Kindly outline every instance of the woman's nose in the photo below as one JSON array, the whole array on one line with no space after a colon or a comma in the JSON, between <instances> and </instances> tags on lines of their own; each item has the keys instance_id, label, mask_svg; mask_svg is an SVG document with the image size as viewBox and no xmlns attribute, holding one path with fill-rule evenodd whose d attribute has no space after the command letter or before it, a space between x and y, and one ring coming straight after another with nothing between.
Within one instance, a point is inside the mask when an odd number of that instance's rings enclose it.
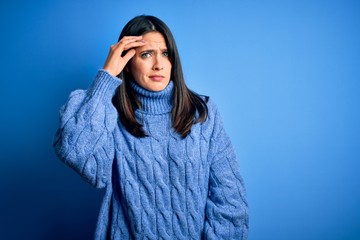
<instances>
[{"instance_id":1,"label":"woman's nose","mask_svg":"<svg viewBox=\"0 0 360 240\"><path fill-rule=\"evenodd\" d=\"M160 56L158 53L154 59L154 62L153 69L159 71L157 70L161 70L163 69L163 65L161 57L161 53Z\"/></svg>"}]
</instances>

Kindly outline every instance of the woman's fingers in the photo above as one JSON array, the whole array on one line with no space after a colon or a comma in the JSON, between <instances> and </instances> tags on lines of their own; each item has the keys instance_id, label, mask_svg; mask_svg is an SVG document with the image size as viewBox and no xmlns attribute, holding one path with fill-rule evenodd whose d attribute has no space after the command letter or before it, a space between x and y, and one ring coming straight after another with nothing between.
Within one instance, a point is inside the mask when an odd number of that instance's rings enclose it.
<instances>
[{"instance_id":1,"label":"woman's fingers","mask_svg":"<svg viewBox=\"0 0 360 240\"><path fill-rule=\"evenodd\" d=\"M125 63L125 66L127 62L135 55L136 51L134 49L130 49L123 57L123 59Z\"/></svg>"},{"instance_id":2,"label":"woman's fingers","mask_svg":"<svg viewBox=\"0 0 360 240\"><path fill-rule=\"evenodd\" d=\"M134 42L131 42L127 44L124 46L123 51L133 48L140 47L140 46L144 46L145 44L145 42L143 41L138 41Z\"/></svg>"},{"instance_id":3,"label":"woman's fingers","mask_svg":"<svg viewBox=\"0 0 360 240\"><path fill-rule=\"evenodd\" d=\"M123 37L119 42L111 46L110 49L109 53L104 65L104 69L114 76L117 76L123 69L130 59L134 56L136 52L134 48L139 47L145 45L145 43L142 38L142 36L126 36L128 37ZM123 57L122 55L124 51L128 51Z\"/></svg>"},{"instance_id":4,"label":"woman's fingers","mask_svg":"<svg viewBox=\"0 0 360 240\"><path fill-rule=\"evenodd\" d=\"M117 43L113 45L112 46L111 48L113 52L120 53L120 55L125 50L127 50L131 48L140 46L144 45L144 42L142 40L142 36L130 36L128 37L124 37Z\"/></svg>"}]
</instances>

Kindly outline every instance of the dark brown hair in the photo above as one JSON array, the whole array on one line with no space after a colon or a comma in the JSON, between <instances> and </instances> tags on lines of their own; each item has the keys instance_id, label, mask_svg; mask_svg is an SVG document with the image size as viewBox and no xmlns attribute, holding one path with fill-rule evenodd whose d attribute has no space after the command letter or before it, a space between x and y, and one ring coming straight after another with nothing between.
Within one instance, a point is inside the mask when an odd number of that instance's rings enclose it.
<instances>
[{"instance_id":1,"label":"dark brown hair","mask_svg":"<svg viewBox=\"0 0 360 240\"><path fill-rule=\"evenodd\" d=\"M140 15L134 18L127 23L123 29L119 37L119 41L125 36L138 36L143 35L149 32L159 32L164 36L166 43L170 61L172 65L171 74L171 79L174 84L174 88L172 100L173 105L172 114L172 127L184 138L189 134L193 125L197 123L206 121L208 110L205 100L187 87L185 83L179 55L174 38L170 30L164 22L153 16ZM125 70L118 75L123 81L117 90L113 98L113 103L119 113L119 117L122 124L128 132L137 137L145 137L146 133L144 132L142 123L138 122L135 116L135 110L141 108L141 104L129 83L134 81L131 72ZM129 61L127 65L131 63Z\"/></svg>"}]
</instances>

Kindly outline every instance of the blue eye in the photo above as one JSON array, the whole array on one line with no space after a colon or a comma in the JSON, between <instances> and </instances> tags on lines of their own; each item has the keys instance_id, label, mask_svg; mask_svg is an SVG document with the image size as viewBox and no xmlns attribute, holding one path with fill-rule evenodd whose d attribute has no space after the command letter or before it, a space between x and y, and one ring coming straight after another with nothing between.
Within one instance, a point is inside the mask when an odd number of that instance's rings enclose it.
<instances>
[{"instance_id":1,"label":"blue eye","mask_svg":"<svg viewBox=\"0 0 360 240\"><path fill-rule=\"evenodd\" d=\"M163 54L165 57L169 57L169 52L168 51L164 51Z\"/></svg>"},{"instance_id":2,"label":"blue eye","mask_svg":"<svg viewBox=\"0 0 360 240\"><path fill-rule=\"evenodd\" d=\"M142 59L143 58L147 58L151 56L151 53L149 52L145 52L141 54Z\"/></svg>"}]
</instances>

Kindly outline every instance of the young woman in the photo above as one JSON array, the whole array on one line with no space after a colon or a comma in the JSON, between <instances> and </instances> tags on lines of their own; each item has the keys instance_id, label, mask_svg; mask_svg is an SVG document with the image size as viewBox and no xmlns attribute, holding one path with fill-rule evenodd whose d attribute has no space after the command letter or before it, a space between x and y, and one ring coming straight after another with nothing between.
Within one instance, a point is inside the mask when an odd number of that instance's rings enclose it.
<instances>
[{"instance_id":1,"label":"young woman","mask_svg":"<svg viewBox=\"0 0 360 240\"><path fill-rule=\"evenodd\" d=\"M100 239L247 239L248 227L248 206L235 152L227 135L224 130L219 112L211 99L197 94L188 89L185 83L179 56L174 39L168 27L158 18L151 16L138 16L128 22L122 31L117 44L112 46L104 66L98 73L94 81L87 90L78 90L71 93L68 101L60 111L60 126L55 136L54 145L58 157L77 172L92 185L99 188L107 188L99 215L95 238Z\"/></svg>"}]
</instances>

